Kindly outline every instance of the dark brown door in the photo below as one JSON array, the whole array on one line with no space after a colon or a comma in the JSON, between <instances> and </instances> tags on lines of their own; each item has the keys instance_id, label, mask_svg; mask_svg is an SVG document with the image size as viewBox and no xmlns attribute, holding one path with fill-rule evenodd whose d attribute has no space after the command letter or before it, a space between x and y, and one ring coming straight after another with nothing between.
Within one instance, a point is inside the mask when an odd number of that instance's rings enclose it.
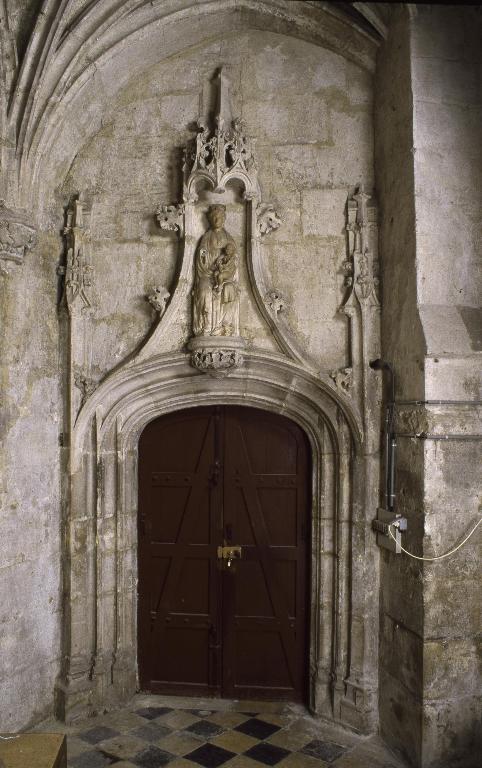
<instances>
[{"instance_id":1,"label":"dark brown door","mask_svg":"<svg viewBox=\"0 0 482 768\"><path fill-rule=\"evenodd\" d=\"M286 418L256 409L233 406L199 407L164 416L147 425L139 445L139 664L141 688L146 691L252 698L304 700L306 694L309 514L309 447L302 429ZM241 557L233 560L229 557L230 547L241 547Z\"/></svg>"}]
</instances>

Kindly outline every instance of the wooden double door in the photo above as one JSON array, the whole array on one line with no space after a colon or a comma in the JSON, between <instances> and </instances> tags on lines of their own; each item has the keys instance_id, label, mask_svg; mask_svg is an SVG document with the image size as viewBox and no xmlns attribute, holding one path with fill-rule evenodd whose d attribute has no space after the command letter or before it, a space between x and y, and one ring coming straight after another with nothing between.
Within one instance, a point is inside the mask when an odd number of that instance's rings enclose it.
<instances>
[{"instance_id":1,"label":"wooden double door","mask_svg":"<svg viewBox=\"0 0 482 768\"><path fill-rule=\"evenodd\" d=\"M161 417L146 426L139 443L139 551L138 638L141 690L164 693L305 701L307 678L309 512L309 447L304 432L287 418L252 408L232 406L198 407Z\"/></svg>"}]
</instances>

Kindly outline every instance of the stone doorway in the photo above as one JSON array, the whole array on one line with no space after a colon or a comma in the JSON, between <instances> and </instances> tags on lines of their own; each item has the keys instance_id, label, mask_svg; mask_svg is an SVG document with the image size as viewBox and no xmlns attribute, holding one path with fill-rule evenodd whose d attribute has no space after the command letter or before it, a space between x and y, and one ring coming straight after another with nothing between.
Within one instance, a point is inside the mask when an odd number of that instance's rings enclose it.
<instances>
[{"instance_id":1,"label":"stone doorway","mask_svg":"<svg viewBox=\"0 0 482 768\"><path fill-rule=\"evenodd\" d=\"M252 408L233 406L210 406L184 410L155 419L145 428L139 443L139 546L138 633L140 687L150 692L306 701L307 695L309 504L310 447L303 431L286 417Z\"/></svg>"}]
</instances>

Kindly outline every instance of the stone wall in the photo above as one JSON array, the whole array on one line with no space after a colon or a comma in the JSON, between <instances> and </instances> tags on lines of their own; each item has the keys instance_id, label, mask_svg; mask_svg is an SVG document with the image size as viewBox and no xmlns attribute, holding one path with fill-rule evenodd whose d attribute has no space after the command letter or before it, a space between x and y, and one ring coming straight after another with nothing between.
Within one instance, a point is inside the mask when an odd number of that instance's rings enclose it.
<instances>
[{"instance_id":1,"label":"stone wall","mask_svg":"<svg viewBox=\"0 0 482 768\"><path fill-rule=\"evenodd\" d=\"M477 233L480 226L480 55L476 42L480 37L480 12L475 9L420 7L410 13L400 8L393 16L389 36L378 59L376 155L377 185L381 201L381 250L384 255L382 344L385 358L394 364L398 382L396 400L421 402L397 407L397 430L412 436L398 438L397 511L409 518L405 547L418 556L430 557L446 552L472 528L480 511L480 353L480 277ZM453 759L468 767L476 758L480 707L476 653L480 619L476 595L481 591L476 562L480 536L478 531L459 553L438 562L423 562L382 552L381 580L380 717L382 735L416 766L445 766ZM417 439L421 431L440 438Z\"/></svg>"},{"instance_id":2,"label":"stone wall","mask_svg":"<svg viewBox=\"0 0 482 768\"><path fill-rule=\"evenodd\" d=\"M482 100L480 70L481 13L479 8L420 8L413 24L412 47L414 151L418 297L426 342L425 389L427 401L448 400L454 403L428 407L429 432L449 435L449 440L426 440L424 451L424 522L423 555L430 556L447 551L471 530L481 512L481 371L482 285L480 266L480 227L482 219ZM423 564L424 637L423 664L423 766L437 766L457 757L465 766L481 751L479 658L481 574L478 559L481 538L479 530L458 554L439 562Z\"/></svg>"},{"instance_id":3,"label":"stone wall","mask_svg":"<svg viewBox=\"0 0 482 768\"><path fill-rule=\"evenodd\" d=\"M340 56L307 43L264 32L253 31L199 47L148 69L141 78L135 78L106 109L105 126L79 152L62 187L56 192L59 208L76 192L84 192L92 204L92 250L94 271L94 372L98 380L140 344L155 318L145 296L156 283L172 289L178 259L177 238L161 231L154 215L158 204L179 202L181 191L181 148L193 134L188 128L211 107L211 81L219 63L227 62L233 114L245 119L248 134L255 137L261 187L264 199L273 202L283 220L282 226L265 240L265 254L275 287L285 298L287 316L300 344L325 372L348 365L347 318L337 312L346 293L343 263L346 258L346 203L349 192L361 181L370 190L373 185L372 85L370 75ZM246 289L241 309L241 330L250 347L277 348ZM227 209L227 227L239 241L244 230L235 196ZM166 349L175 349L190 336L189 322L166 341ZM206 220L199 219L199 237L206 228ZM244 290L248 286L245 269L240 276Z\"/></svg>"},{"instance_id":4,"label":"stone wall","mask_svg":"<svg viewBox=\"0 0 482 768\"><path fill-rule=\"evenodd\" d=\"M1 684L0 728L3 732L15 730L47 715L53 709L52 692L59 666L61 607L60 581L61 573L61 525L59 439L62 428L62 404L59 375L58 325L56 311L57 277L55 271L55 255L58 248L58 236L44 235L23 266L8 266L9 274L1 276L1 319L0 350L2 390L1 450L0 454L1 488L0 538L1 544L0 577L2 598L0 602L0 674Z\"/></svg>"},{"instance_id":5,"label":"stone wall","mask_svg":"<svg viewBox=\"0 0 482 768\"><path fill-rule=\"evenodd\" d=\"M396 399L424 399L423 369L424 341L417 310L417 285L415 228L411 77L410 68L410 28L408 14L400 8L392 20L388 38L380 52L377 69L376 142L377 187L381 202L380 219L380 246L382 254L382 357L393 365L396 375ZM422 737L421 708L422 695L423 597L420 565L404 557L381 550L380 655L380 725L382 736L415 764L420 760ZM411 549L420 539L423 527L423 445L405 442L398 447L396 487L397 509L409 518L409 530L405 540ZM387 386L386 397L391 397Z\"/></svg>"}]
</instances>

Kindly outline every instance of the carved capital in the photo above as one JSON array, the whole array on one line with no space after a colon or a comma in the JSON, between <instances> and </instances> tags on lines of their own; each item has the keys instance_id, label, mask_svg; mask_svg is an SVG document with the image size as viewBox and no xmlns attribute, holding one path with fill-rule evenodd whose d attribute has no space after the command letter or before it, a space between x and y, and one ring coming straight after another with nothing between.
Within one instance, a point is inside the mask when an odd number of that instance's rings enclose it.
<instances>
[{"instance_id":1,"label":"carved capital","mask_svg":"<svg viewBox=\"0 0 482 768\"><path fill-rule=\"evenodd\" d=\"M257 231L260 236L264 236L279 228L282 222L280 217L275 210L274 206L271 204L264 204L260 203L257 207L256 213L257 219Z\"/></svg>"},{"instance_id":2,"label":"carved capital","mask_svg":"<svg viewBox=\"0 0 482 768\"><path fill-rule=\"evenodd\" d=\"M184 204L180 204L176 205L160 205L157 210L157 217L161 229L165 231L178 231L182 235L184 231L184 218L185 208Z\"/></svg>"},{"instance_id":3,"label":"carved capital","mask_svg":"<svg viewBox=\"0 0 482 768\"><path fill-rule=\"evenodd\" d=\"M25 211L21 210L14 210L7 207L4 200L0 200L0 261L11 261L15 263L22 264L26 253L35 245L36 239L36 228ZM6 273L7 270L0 265L0 270Z\"/></svg>"},{"instance_id":4,"label":"carved capital","mask_svg":"<svg viewBox=\"0 0 482 768\"><path fill-rule=\"evenodd\" d=\"M429 420L429 416L426 409L422 406L417 407L403 408L395 411L395 428L398 433L409 434L415 436L422 436L430 430Z\"/></svg>"}]
</instances>

